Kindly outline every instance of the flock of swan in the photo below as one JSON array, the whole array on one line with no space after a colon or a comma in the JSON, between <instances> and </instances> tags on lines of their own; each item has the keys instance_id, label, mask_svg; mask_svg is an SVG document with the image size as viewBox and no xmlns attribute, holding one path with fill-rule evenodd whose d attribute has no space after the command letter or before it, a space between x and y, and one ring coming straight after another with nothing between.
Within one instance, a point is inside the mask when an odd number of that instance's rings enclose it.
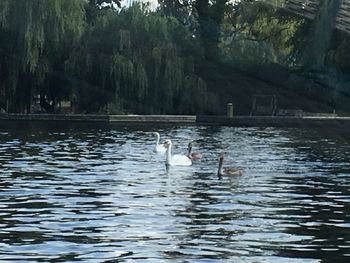
<instances>
[{"instance_id":1,"label":"flock of swan","mask_svg":"<svg viewBox=\"0 0 350 263\"><path fill-rule=\"evenodd\" d=\"M156 137L156 143L154 151L160 153L165 153L166 157L166 165L171 166L188 166L192 165L193 161L201 159L203 155L198 152L192 152L192 141L188 145L188 151L187 155L181 155L177 154L172 156L172 141L169 139L165 140L164 143L160 143L160 134L157 132L153 132ZM235 176L239 176L243 175L242 170L232 167L223 167L224 158L224 154L222 152L219 157L219 165L217 174L219 177L228 175Z\"/></svg>"}]
</instances>

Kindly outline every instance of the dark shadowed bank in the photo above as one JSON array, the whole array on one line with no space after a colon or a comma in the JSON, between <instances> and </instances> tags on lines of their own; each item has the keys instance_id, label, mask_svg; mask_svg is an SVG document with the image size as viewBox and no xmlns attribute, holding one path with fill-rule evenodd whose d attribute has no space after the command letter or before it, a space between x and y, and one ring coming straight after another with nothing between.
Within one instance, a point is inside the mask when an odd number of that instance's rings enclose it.
<instances>
[{"instance_id":1,"label":"dark shadowed bank","mask_svg":"<svg viewBox=\"0 0 350 263\"><path fill-rule=\"evenodd\" d=\"M121 125L125 126L132 125L151 125L155 126L162 125L205 125L243 127L309 127L335 129L350 128L350 117L324 116L305 116L293 117L289 116L285 117L271 116L241 116L229 117L225 116L191 115L92 115L86 114L82 115L76 114L12 114L4 115L0 115L0 123L10 125L16 123L20 123L34 125L40 123L63 125L86 124L94 126L103 125Z\"/></svg>"}]
</instances>

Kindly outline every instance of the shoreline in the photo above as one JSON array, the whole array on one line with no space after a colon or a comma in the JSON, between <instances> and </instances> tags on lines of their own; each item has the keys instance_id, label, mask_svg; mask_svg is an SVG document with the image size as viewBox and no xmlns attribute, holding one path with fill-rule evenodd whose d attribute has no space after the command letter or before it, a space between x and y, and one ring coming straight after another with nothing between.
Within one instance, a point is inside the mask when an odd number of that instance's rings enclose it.
<instances>
[{"instance_id":1,"label":"shoreline","mask_svg":"<svg viewBox=\"0 0 350 263\"><path fill-rule=\"evenodd\" d=\"M132 124L150 124L154 125L161 124L201 125L214 126L253 127L291 127L322 126L339 127L350 126L350 117L326 116L300 116L296 117L292 116L238 116L229 117L225 116L203 115L118 115L107 115L85 114L2 114L0 117L0 122L54 122L81 123L93 123L116 124L121 124L125 125Z\"/></svg>"}]
</instances>

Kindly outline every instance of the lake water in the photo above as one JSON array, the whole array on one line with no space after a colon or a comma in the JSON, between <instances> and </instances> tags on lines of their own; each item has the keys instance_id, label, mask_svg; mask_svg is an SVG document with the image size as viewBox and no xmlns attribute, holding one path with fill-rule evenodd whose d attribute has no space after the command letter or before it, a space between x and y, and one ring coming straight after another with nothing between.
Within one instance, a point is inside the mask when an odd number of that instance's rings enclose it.
<instances>
[{"instance_id":1,"label":"lake water","mask_svg":"<svg viewBox=\"0 0 350 263\"><path fill-rule=\"evenodd\" d=\"M0 262L214 262L350 262L350 135L343 131L299 129L208 127L195 126L159 127L82 126L24 125L12 123L0 126ZM152 131L159 131L162 137L173 139L175 153L185 153L189 140L195 140L194 151L202 151L204 158L190 167L165 167L165 156L152 152L155 141ZM221 152L225 152L225 166L238 166L244 170L244 176L237 178L217 178L218 157Z\"/></svg>"}]
</instances>

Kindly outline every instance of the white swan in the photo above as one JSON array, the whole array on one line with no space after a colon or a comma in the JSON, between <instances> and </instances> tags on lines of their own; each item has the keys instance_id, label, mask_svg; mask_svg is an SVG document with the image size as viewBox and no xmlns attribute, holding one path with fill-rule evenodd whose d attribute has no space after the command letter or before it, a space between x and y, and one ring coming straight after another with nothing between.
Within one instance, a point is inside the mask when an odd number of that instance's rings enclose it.
<instances>
[{"instance_id":1,"label":"white swan","mask_svg":"<svg viewBox=\"0 0 350 263\"><path fill-rule=\"evenodd\" d=\"M164 144L161 144L159 143L160 139L160 134L157 132L152 133L155 135L156 135L157 139L156 140L156 144L154 150L154 152L159 152L161 153L166 152L167 149L166 148Z\"/></svg>"},{"instance_id":2,"label":"white swan","mask_svg":"<svg viewBox=\"0 0 350 263\"><path fill-rule=\"evenodd\" d=\"M166 165L175 166L188 166L192 165L192 161L191 160L188 156L184 155L171 155L171 150L172 144L171 140L165 140L165 142L164 144L167 149L166 152Z\"/></svg>"},{"instance_id":3,"label":"white swan","mask_svg":"<svg viewBox=\"0 0 350 263\"><path fill-rule=\"evenodd\" d=\"M217 175L220 177L225 176L242 176L243 174L242 170L238 169L239 168L229 167L223 168L224 154L220 154L219 159L219 164L218 171Z\"/></svg>"}]
</instances>

